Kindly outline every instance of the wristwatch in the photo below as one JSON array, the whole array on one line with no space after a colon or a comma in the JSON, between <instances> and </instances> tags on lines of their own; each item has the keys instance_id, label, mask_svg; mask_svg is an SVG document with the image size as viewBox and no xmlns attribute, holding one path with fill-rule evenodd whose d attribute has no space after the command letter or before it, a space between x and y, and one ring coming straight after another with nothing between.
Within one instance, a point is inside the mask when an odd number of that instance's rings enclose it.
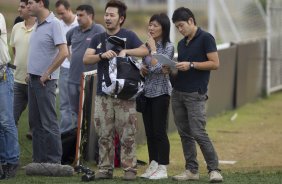
<instances>
[{"instance_id":1,"label":"wristwatch","mask_svg":"<svg viewBox=\"0 0 282 184\"><path fill-rule=\"evenodd\" d=\"M102 52L100 54L99 52L99 57L102 61L103 60L102 56L103 52Z\"/></svg>"},{"instance_id":2,"label":"wristwatch","mask_svg":"<svg viewBox=\"0 0 282 184\"><path fill-rule=\"evenodd\" d=\"M189 65L190 69L194 68L194 63L192 62L191 61Z\"/></svg>"},{"instance_id":3,"label":"wristwatch","mask_svg":"<svg viewBox=\"0 0 282 184\"><path fill-rule=\"evenodd\" d=\"M157 52L155 51L151 51L151 55L157 54Z\"/></svg>"}]
</instances>

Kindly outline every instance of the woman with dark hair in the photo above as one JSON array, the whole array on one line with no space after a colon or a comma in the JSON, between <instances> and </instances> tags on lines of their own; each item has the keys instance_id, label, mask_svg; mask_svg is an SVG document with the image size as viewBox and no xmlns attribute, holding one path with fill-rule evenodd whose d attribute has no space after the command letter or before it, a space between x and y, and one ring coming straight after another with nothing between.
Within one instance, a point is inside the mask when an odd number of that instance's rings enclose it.
<instances>
[{"instance_id":1,"label":"woman with dark hair","mask_svg":"<svg viewBox=\"0 0 282 184\"><path fill-rule=\"evenodd\" d=\"M139 177L151 179L160 179L167 178L167 171L166 167L169 163L169 157L170 147L167 132L168 111L170 98L172 87L169 78L168 70L151 55L156 54L163 54L172 60L174 53L174 49L173 45L170 41L169 35L170 33L170 21L167 15L163 13L153 15L150 19L148 29L148 38L146 45L150 51L150 54L143 59L143 66L141 70L142 73L145 77L144 94L146 98L146 108L142 113L146 133L150 164L144 173Z\"/></svg>"}]
</instances>

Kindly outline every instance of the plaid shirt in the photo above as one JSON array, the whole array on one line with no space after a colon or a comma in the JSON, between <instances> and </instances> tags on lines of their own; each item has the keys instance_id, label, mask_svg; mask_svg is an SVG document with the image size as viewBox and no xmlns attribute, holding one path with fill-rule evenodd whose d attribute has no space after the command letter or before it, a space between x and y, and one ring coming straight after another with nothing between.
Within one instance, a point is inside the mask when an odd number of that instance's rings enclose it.
<instances>
[{"instance_id":1,"label":"plaid shirt","mask_svg":"<svg viewBox=\"0 0 282 184\"><path fill-rule=\"evenodd\" d=\"M144 58L143 59L143 64L147 65L148 67L149 72L148 73L145 77L145 83L144 88L145 92L145 96L149 98L157 97L166 94L171 95L172 87L169 79L169 75L167 74L163 74L162 71L162 64L158 63L154 66L151 65L151 59L152 59L151 55L149 55ZM167 56L168 58L173 59L174 53L174 47L172 43L168 42L166 43L165 47L163 47L162 42L159 40L156 44L158 54L163 54Z\"/></svg>"}]
</instances>

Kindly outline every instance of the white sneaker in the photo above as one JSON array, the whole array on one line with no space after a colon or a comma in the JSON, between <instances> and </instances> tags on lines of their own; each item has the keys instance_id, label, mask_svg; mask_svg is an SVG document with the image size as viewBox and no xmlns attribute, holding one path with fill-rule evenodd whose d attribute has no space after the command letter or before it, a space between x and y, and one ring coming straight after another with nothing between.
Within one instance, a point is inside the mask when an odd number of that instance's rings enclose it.
<instances>
[{"instance_id":1,"label":"white sneaker","mask_svg":"<svg viewBox=\"0 0 282 184\"><path fill-rule=\"evenodd\" d=\"M167 169L165 165L159 165L157 169L149 178L149 179L155 180L160 179L164 179L168 178L167 171Z\"/></svg>"},{"instance_id":2,"label":"white sneaker","mask_svg":"<svg viewBox=\"0 0 282 184\"><path fill-rule=\"evenodd\" d=\"M189 170L185 170L184 172L178 175L171 177L175 180L181 181L192 180L199 180L199 173L193 174L195 173L193 173Z\"/></svg>"},{"instance_id":3,"label":"white sneaker","mask_svg":"<svg viewBox=\"0 0 282 184\"><path fill-rule=\"evenodd\" d=\"M223 178L219 171L215 170L213 172L212 170L209 174L209 181L212 183L222 182L223 180Z\"/></svg>"},{"instance_id":4,"label":"white sneaker","mask_svg":"<svg viewBox=\"0 0 282 184\"><path fill-rule=\"evenodd\" d=\"M156 171L158 167L158 163L156 161L152 160L149 166L146 170L145 173L144 173L139 177L144 178L148 178Z\"/></svg>"}]
</instances>

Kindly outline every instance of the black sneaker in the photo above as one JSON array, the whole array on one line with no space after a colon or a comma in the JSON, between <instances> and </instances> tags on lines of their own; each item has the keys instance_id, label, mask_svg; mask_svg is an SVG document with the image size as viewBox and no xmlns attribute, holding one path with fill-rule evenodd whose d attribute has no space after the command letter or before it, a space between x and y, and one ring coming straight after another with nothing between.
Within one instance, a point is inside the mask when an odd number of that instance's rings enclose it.
<instances>
[{"instance_id":1,"label":"black sneaker","mask_svg":"<svg viewBox=\"0 0 282 184\"><path fill-rule=\"evenodd\" d=\"M6 179L5 175L3 174L1 175L0 176L0 180L2 180Z\"/></svg>"},{"instance_id":2,"label":"black sneaker","mask_svg":"<svg viewBox=\"0 0 282 184\"><path fill-rule=\"evenodd\" d=\"M4 176L5 174L5 179L7 179L14 178L16 175L18 167L18 164L7 164L7 166L6 164L4 168L3 166Z\"/></svg>"},{"instance_id":3,"label":"black sneaker","mask_svg":"<svg viewBox=\"0 0 282 184\"><path fill-rule=\"evenodd\" d=\"M4 174L3 172L2 165L1 163L0 165L0 176Z\"/></svg>"},{"instance_id":4,"label":"black sneaker","mask_svg":"<svg viewBox=\"0 0 282 184\"><path fill-rule=\"evenodd\" d=\"M4 171L4 170L6 166L4 164L3 167L0 163L0 180L2 180L6 178Z\"/></svg>"}]
</instances>

